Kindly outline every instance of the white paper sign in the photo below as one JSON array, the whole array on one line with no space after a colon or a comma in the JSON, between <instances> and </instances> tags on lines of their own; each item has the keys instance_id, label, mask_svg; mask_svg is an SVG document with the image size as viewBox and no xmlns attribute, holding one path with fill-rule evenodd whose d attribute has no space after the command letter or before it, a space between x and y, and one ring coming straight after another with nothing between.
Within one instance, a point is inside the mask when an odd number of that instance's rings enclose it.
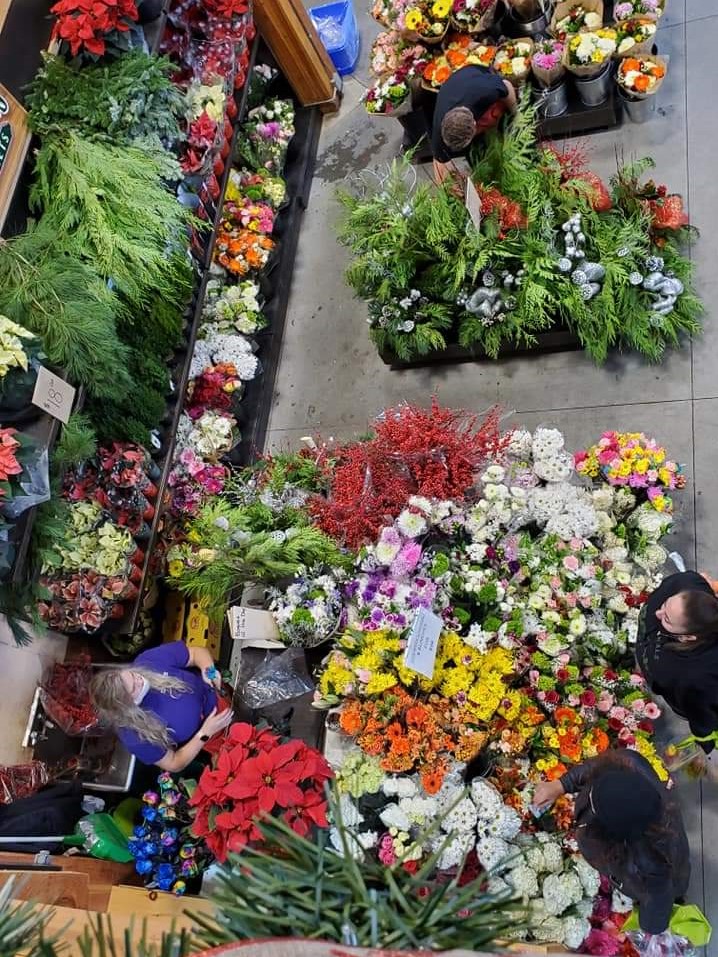
<instances>
[{"instance_id":1,"label":"white paper sign","mask_svg":"<svg viewBox=\"0 0 718 957\"><path fill-rule=\"evenodd\" d=\"M471 178L467 178L465 184L465 205L473 224L478 231L482 220L481 211L482 207L481 203L481 199Z\"/></svg>"},{"instance_id":2,"label":"white paper sign","mask_svg":"<svg viewBox=\"0 0 718 957\"><path fill-rule=\"evenodd\" d=\"M273 616L269 611L242 606L232 606L227 612L230 630L233 639L243 643L245 647L268 648L285 648L284 644L279 639L279 633Z\"/></svg>"},{"instance_id":3,"label":"white paper sign","mask_svg":"<svg viewBox=\"0 0 718 957\"><path fill-rule=\"evenodd\" d=\"M69 419L73 406L76 392L75 388L58 376L41 366L39 370L32 399L32 403L66 424Z\"/></svg>"},{"instance_id":4,"label":"white paper sign","mask_svg":"<svg viewBox=\"0 0 718 957\"><path fill-rule=\"evenodd\" d=\"M443 622L441 618L425 608L420 608L415 617L410 631L404 656L404 666L429 678L433 677L436 654L439 639L443 626Z\"/></svg>"}]
</instances>

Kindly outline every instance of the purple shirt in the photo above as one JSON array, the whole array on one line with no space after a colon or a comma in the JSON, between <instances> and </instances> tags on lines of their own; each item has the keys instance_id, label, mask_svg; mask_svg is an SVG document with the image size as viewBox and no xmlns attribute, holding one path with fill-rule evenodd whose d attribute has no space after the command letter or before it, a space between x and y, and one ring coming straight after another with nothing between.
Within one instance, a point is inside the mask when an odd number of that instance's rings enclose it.
<instances>
[{"instance_id":1,"label":"purple shirt","mask_svg":"<svg viewBox=\"0 0 718 957\"><path fill-rule=\"evenodd\" d=\"M183 641L165 644L142 653L135 660L134 664L146 669L183 680L191 690L185 693L173 695L150 689L141 703L141 709L152 712L165 723L175 744L180 747L196 734L205 719L216 705L216 694L213 688L205 683L199 671L189 667L189 650ZM149 765L157 763L166 754L166 748L145 741L135 730L120 727L117 733L124 746L142 762Z\"/></svg>"}]
</instances>

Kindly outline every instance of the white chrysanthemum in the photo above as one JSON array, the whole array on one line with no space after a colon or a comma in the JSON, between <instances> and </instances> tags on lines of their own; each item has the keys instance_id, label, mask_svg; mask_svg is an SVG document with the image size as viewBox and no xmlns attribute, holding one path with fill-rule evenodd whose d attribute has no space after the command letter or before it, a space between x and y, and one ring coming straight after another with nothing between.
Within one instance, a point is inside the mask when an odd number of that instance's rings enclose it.
<instances>
[{"instance_id":1,"label":"white chrysanthemum","mask_svg":"<svg viewBox=\"0 0 718 957\"><path fill-rule=\"evenodd\" d=\"M629 913L633 908L633 900L619 891L614 889L612 897L612 903L611 910L617 913Z\"/></svg>"},{"instance_id":2,"label":"white chrysanthemum","mask_svg":"<svg viewBox=\"0 0 718 957\"><path fill-rule=\"evenodd\" d=\"M463 639L465 643L479 651L483 654L487 651L491 642L495 637L492 633L483 631L482 627L477 622L471 625L467 634Z\"/></svg>"},{"instance_id":3,"label":"white chrysanthemum","mask_svg":"<svg viewBox=\"0 0 718 957\"><path fill-rule=\"evenodd\" d=\"M588 935L591 929L590 921L586 918L574 916L569 916L562 919L562 934L561 941L570 949L575 950L579 948Z\"/></svg>"},{"instance_id":4,"label":"white chrysanthemum","mask_svg":"<svg viewBox=\"0 0 718 957\"><path fill-rule=\"evenodd\" d=\"M498 838L481 838L476 845L476 851L482 865L488 870L492 870L512 856L513 850L508 843Z\"/></svg>"},{"instance_id":5,"label":"white chrysanthemum","mask_svg":"<svg viewBox=\"0 0 718 957\"><path fill-rule=\"evenodd\" d=\"M500 794L494 786L482 778L475 778L471 783L470 788L471 798L477 808L481 818L491 817L499 813L504 804Z\"/></svg>"},{"instance_id":6,"label":"white chrysanthemum","mask_svg":"<svg viewBox=\"0 0 718 957\"><path fill-rule=\"evenodd\" d=\"M574 470L573 459L571 455L564 452L548 455L536 460L534 464L534 471L542 480L553 483L564 481L570 477Z\"/></svg>"},{"instance_id":7,"label":"white chrysanthemum","mask_svg":"<svg viewBox=\"0 0 718 957\"><path fill-rule=\"evenodd\" d=\"M402 808L395 804L388 804L381 812L379 816L383 824L388 828L396 828L401 831L410 831L411 823L408 816Z\"/></svg>"},{"instance_id":8,"label":"white chrysanthemum","mask_svg":"<svg viewBox=\"0 0 718 957\"><path fill-rule=\"evenodd\" d=\"M403 535L408 538L415 538L425 533L428 527L426 519L423 515L417 512L413 512L407 509L401 512L396 521L396 526Z\"/></svg>"},{"instance_id":9,"label":"white chrysanthemum","mask_svg":"<svg viewBox=\"0 0 718 957\"><path fill-rule=\"evenodd\" d=\"M558 453L564 449L565 442L563 434L557 429L549 428L537 428L533 434L532 447L532 453L535 460L543 458L548 455Z\"/></svg>"},{"instance_id":10,"label":"white chrysanthemum","mask_svg":"<svg viewBox=\"0 0 718 957\"><path fill-rule=\"evenodd\" d=\"M354 859L362 860L364 856L363 846L361 840L360 835L355 832L350 832L345 834L345 838L348 851ZM342 839L337 828L331 827L329 835L330 843L340 856L344 856L344 847L342 843Z\"/></svg>"},{"instance_id":11,"label":"white chrysanthemum","mask_svg":"<svg viewBox=\"0 0 718 957\"><path fill-rule=\"evenodd\" d=\"M488 546L484 543L472 543L466 548L466 553L470 561L479 563L484 560Z\"/></svg>"},{"instance_id":12,"label":"white chrysanthemum","mask_svg":"<svg viewBox=\"0 0 718 957\"><path fill-rule=\"evenodd\" d=\"M473 835L469 833L461 833L454 836L452 840L448 843L442 852L438 862L438 868L441 870L450 870L459 866L469 852L473 847Z\"/></svg>"},{"instance_id":13,"label":"white chrysanthemum","mask_svg":"<svg viewBox=\"0 0 718 957\"><path fill-rule=\"evenodd\" d=\"M477 808L472 800L468 798L463 798L445 816L441 826L447 833L472 831L476 825L478 818Z\"/></svg>"},{"instance_id":14,"label":"white chrysanthemum","mask_svg":"<svg viewBox=\"0 0 718 957\"><path fill-rule=\"evenodd\" d=\"M427 516L431 515L435 507L429 499L423 496L418 496L414 495L410 496L408 504L417 509ZM439 506L441 503L437 503Z\"/></svg>"},{"instance_id":15,"label":"white chrysanthemum","mask_svg":"<svg viewBox=\"0 0 718 957\"><path fill-rule=\"evenodd\" d=\"M516 894L526 903L532 898L537 896L539 892L539 885L537 873L528 863L522 863L511 869L505 876L505 880L508 885L513 888Z\"/></svg>"},{"instance_id":16,"label":"white chrysanthemum","mask_svg":"<svg viewBox=\"0 0 718 957\"><path fill-rule=\"evenodd\" d=\"M596 509L606 511L612 507L615 495L613 487L608 485L604 485L594 489L591 493L591 498Z\"/></svg>"},{"instance_id":17,"label":"white chrysanthemum","mask_svg":"<svg viewBox=\"0 0 718 957\"><path fill-rule=\"evenodd\" d=\"M539 922L530 924L533 935L537 941L550 942L554 942L561 941L563 930L563 921L556 917L547 917Z\"/></svg>"},{"instance_id":18,"label":"white chrysanthemum","mask_svg":"<svg viewBox=\"0 0 718 957\"><path fill-rule=\"evenodd\" d=\"M532 451L533 438L530 432L525 429L518 429L511 433L506 452L514 458L526 460Z\"/></svg>"},{"instance_id":19,"label":"white chrysanthemum","mask_svg":"<svg viewBox=\"0 0 718 957\"><path fill-rule=\"evenodd\" d=\"M438 813L438 805L435 798L417 796L413 797L402 798L399 803L399 807L406 815L411 824L420 826L424 826L428 822Z\"/></svg>"},{"instance_id":20,"label":"white chrysanthemum","mask_svg":"<svg viewBox=\"0 0 718 957\"><path fill-rule=\"evenodd\" d=\"M550 873L559 873L563 867L563 852L560 844L555 841L549 841L543 845L543 864L544 870Z\"/></svg>"},{"instance_id":21,"label":"white chrysanthemum","mask_svg":"<svg viewBox=\"0 0 718 957\"><path fill-rule=\"evenodd\" d=\"M412 778L408 777L391 776L386 778L381 785L381 789L384 794L389 797L407 798L415 796L419 790L417 783Z\"/></svg>"},{"instance_id":22,"label":"white chrysanthemum","mask_svg":"<svg viewBox=\"0 0 718 957\"><path fill-rule=\"evenodd\" d=\"M503 482L506 474L505 470L502 466L496 465L490 465L480 477L482 482L486 484L494 484Z\"/></svg>"},{"instance_id":23,"label":"white chrysanthemum","mask_svg":"<svg viewBox=\"0 0 718 957\"><path fill-rule=\"evenodd\" d=\"M644 503L630 516L629 524L637 528L647 537L654 541L658 541L669 529L672 523L672 517L664 513L660 513L652 507L651 503Z\"/></svg>"},{"instance_id":24,"label":"white chrysanthemum","mask_svg":"<svg viewBox=\"0 0 718 957\"><path fill-rule=\"evenodd\" d=\"M573 864L583 888L584 896L592 899L598 894L600 886L600 873L588 863L584 858L579 856L574 859Z\"/></svg>"},{"instance_id":25,"label":"white chrysanthemum","mask_svg":"<svg viewBox=\"0 0 718 957\"><path fill-rule=\"evenodd\" d=\"M572 871L561 874L550 874L543 880L542 895L547 914L554 916L559 916L583 898L583 889L578 874Z\"/></svg>"},{"instance_id":26,"label":"white chrysanthemum","mask_svg":"<svg viewBox=\"0 0 718 957\"><path fill-rule=\"evenodd\" d=\"M587 622L585 616L580 614L571 619L569 625L569 631L572 636L577 637L581 637L587 631Z\"/></svg>"}]
</instances>

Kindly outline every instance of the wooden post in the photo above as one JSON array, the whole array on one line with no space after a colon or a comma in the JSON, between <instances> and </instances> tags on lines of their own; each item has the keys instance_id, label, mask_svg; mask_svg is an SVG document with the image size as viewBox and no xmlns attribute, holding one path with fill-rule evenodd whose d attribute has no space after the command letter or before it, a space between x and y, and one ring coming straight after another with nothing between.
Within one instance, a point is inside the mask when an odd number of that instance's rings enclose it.
<instances>
[{"instance_id":1,"label":"wooden post","mask_svg":"<svg viewBox=\"0 0 718 957\"><path fill-rule=\"evenodd\" d=\"M0 231L3 226L28 152L31 136L27 123L27 113L7 89L0 84Z\"/></svg>"},{"instance_id":2,"label":"wooden post","mask_svg":"<svg viewBox=\"0 0 718 957\"><path fill-rule=\"evenodd\" d=\"M255 0L254 15L257 27L295 93L302 106L317 106L325 113L338 111L339 97L334 81L335 69L301 0Z\"/></svg>"}]
</instances>

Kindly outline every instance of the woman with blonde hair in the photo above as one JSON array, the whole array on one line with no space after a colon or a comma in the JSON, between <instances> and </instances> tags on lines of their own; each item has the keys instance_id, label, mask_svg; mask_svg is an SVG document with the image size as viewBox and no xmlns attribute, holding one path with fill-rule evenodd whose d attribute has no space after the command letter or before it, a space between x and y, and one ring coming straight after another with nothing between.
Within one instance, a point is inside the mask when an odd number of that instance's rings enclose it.
<instances>
[{"instance_id":1,"label":"woman with blonde hair","mask_svg":"<svg viewBox=\"0 0 718 957\"><path fill-rule=\"evenodd\" d=\"M127 668L102 669L93 677L90 689L92 700L102 720L113 727L125 747L146 765L155 764L165 771L178 772L187 767L211 739L231 723L234 714L230 709L218 713L216 690L222 685L211 656L205 648L189 647L180 641L156 647L143 653Z\"/></svg>"}]
</instances>

